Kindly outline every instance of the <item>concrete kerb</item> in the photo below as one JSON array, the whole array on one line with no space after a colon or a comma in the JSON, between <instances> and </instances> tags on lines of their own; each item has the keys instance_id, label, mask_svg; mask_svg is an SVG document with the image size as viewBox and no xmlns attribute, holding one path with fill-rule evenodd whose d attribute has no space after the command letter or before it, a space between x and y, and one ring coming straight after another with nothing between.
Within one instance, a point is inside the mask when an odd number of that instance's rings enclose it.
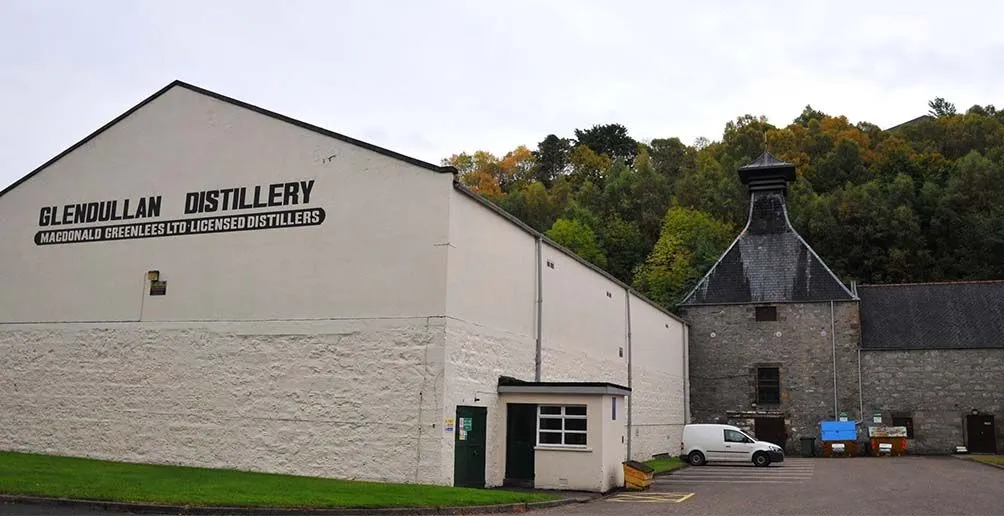
<instances>
[{"instance_id":1,"label":"concrete kerb","mask_svg":"<svg viewBox=\"0 0 1004 516\"><path fill-rule=\"evenodd\" d=\"M659 472L653 474L653 477L665 476L670 475L688 468L692 466L686 463L683 466L666 471Z\"/></svg>"},{"instance_id":2,"label":"concrete kerb","mask_svg":"<svg viewBox=\"0 0 1004 516\"><path fill-rule=\"evenodd\" d=\"M71 507L137 514L203 515L221 516L225 515L256 516L320 516L365 515L373 514L390 516L405 515L438 515L518 513L592 501L590 498L568 498L545 502L532 502L476 506L395 508L307 508L192 506L103 501L12 495L0 495L0 504L21 504Z\"/></svg>"}]
</instances>

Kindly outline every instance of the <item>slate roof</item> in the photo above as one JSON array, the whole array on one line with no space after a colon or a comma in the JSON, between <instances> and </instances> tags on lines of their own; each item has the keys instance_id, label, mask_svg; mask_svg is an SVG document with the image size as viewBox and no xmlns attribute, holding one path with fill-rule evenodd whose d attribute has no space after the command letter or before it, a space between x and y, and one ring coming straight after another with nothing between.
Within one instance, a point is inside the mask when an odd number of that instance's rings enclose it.
<instances>
[{"instance_id":1,"label":"slate roof","mask_svg":"<svg viewBox=\"0 0 1004 516\"><path fill-rule=\"evenodd\" d=\"M750 212L747 225L724 254L683 301L683 305L828 301L833 300L854 300L854 296L792 227L787 213L786 198L787 183L795 179L794 165L778 160L767 152L751 164L739 169L740 178L750 189Z\"/></svg>"},{"instance_id":2,"label":"slate roof","mask_svg":"<svg viewBox=\"0 0 1004 516\"><path fill-rule=\"evenodd\" d=\"M862 285L858 287L863 349L939 349L1004 348L1004 281L975 281L916 284Z\"/></svg>"}]
</instances>

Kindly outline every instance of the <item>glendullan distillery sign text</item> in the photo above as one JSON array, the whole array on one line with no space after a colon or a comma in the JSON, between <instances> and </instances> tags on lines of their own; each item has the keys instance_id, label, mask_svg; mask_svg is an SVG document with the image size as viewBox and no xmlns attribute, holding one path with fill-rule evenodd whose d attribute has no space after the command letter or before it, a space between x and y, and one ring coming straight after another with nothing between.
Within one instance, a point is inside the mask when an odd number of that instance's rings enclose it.
<instances>
[{"instance_id":1,"label":"glendullan distillery sign text","mask_svg":"<svg viewBox=\"0 0 1004 516\"><path fill-rule=\"evenodd\" d=\"M104 241L282 228L313 226L322 224L326 216L323 208L301 208L248 213L242 211L309 204L315 180L307 180L264 185L246 186L190 192L184 196L183 215L192 215L225 212L237 212L219 215L161 220L162 195L128 199L86 202L42 207L39 211L38 225L44 228L59 226L78 226L71 228L48 229L37 231L34 241L38 245Z\"/></svg>"}]
</instances>

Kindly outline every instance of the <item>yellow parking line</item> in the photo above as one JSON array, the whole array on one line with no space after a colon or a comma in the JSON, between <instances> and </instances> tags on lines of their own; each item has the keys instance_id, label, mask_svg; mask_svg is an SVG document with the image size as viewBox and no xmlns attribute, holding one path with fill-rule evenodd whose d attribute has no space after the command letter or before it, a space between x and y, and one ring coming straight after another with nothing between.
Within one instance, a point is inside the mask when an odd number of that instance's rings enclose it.
<instances>
[{"instance_id":1,"label":"yellow parking line","mask_svg":"<svg viewBox=\"0 0 1004 516\"><path fill-rule=\"evenodd\" d=\"M625 494L615 495L606 501L622 503L628 502L649 503L680 503L692 497L695 493L692 492L688 493L647 493Z\"/></svg>"}]
</instances>

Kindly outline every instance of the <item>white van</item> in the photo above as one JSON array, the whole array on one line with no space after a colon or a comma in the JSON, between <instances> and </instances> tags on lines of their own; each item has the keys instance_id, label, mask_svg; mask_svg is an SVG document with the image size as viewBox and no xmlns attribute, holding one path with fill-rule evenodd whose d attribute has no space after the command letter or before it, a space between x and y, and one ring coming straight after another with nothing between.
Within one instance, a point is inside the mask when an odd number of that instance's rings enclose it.
<instances>
[{"instance_id":1,"label":"white van","mask_svg":"<svg viewBox=\"0 0 1004 516\"><path fill-rule=\"evenodd\" d=\"M767 466L773 462L784 462L784 453L781 447L769 442L756 440L735 426L722 424L687 424L684 428L681 446L681 457L694 466L704 465L708 462L751 462L757 466Z\"/></svg>"}]
</instances>

